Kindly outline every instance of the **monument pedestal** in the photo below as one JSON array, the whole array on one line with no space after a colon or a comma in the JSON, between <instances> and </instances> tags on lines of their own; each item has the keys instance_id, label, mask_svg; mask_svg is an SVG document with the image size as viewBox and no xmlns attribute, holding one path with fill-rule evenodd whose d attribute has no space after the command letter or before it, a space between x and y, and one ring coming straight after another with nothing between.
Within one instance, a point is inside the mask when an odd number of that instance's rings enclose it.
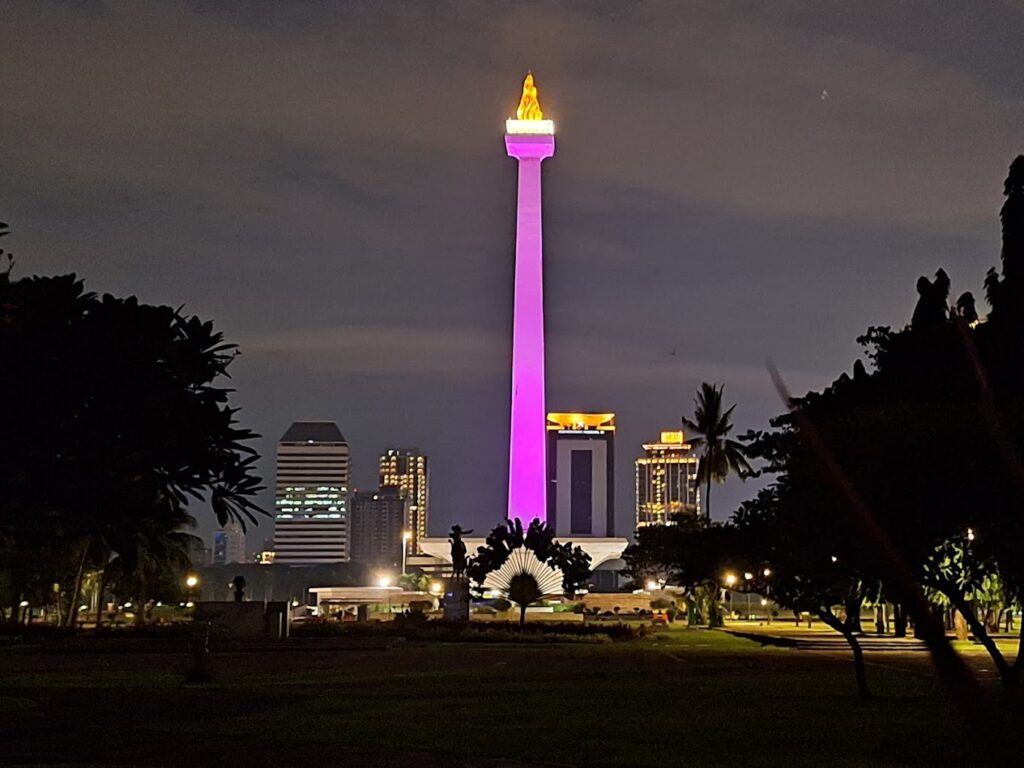
<instances>
[{"instance_id":1,"label":"monument pedestal","mask_svg":"<svg viewBox=\"0 0 1024 768\"><path fill-rule=\"evenodd\" d=\"M468 622L470 614L470 599L469 580L465 577L451 577L444 580L445 590L443 600L443 617L445 621Z\"/></svg>"}]
</instances>

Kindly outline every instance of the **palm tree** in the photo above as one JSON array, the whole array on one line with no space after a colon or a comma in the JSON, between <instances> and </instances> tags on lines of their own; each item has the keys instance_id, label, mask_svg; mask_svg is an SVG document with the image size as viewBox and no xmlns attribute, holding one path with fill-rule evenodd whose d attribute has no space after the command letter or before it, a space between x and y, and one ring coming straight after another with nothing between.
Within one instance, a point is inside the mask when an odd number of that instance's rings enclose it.
<instances>
[{"instance_id":1,"label":"palm tree","mask_svg":"<svg viewBox=\"0 0 1024 768\"><path fill-rule=\"evenodd\" d=\"M514 574L508 581L508 599L520 607L520 617L519 622L520 626L525 626L525 617L528 606L538 601L544 596L535 576L531 573L523 571Z\"/></svg>"},{"instance_id":2,"label":"palm tree","mask_svg":"<svg viewBox=\"0 0 1024 768\"><path fill-rule=\"evenodd\" d=\"M589 579L591 558L580 547L555 541L554 529L535 518L525 530L520 519L509 520L493 529L468 565L467 575L481 587L488 578L493 587L505 593L510 601L518 605L520 610L520 626L524 626L527 607L545 596L574 593Z\"/></svg>"},{"instance_id":3,"label":"palm tree","mask_svg":"<svg viewBox=\"0 0 1024 768\"><path fill-rule=\"evenodd\" d=\"M695 449L701 450L696 482L705 484L704 510L706 519L710 520L710 496L712 480L722 484L731 472L743 479L754 474L746 458L746 449L744 445L727 437L733 428L731 417L735 404L723 411L722 400L723 386L704 382L697 393L693 420L682 417L683 426L699 436L688 441Z\"/></svg>"}]
</instances>

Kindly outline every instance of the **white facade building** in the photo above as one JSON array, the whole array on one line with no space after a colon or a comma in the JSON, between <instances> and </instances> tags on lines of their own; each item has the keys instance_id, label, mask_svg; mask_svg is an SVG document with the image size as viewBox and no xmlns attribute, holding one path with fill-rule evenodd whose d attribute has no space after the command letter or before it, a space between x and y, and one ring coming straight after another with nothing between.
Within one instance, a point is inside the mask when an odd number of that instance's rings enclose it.
<instances>
[{"instance_id":1,"label":"white facade building","mask_svg":"<svg viewBox=\"0 0 1024 768\"><path fill-rule=\"evenodd\" d=\"M245 534L239 523L230 520L223 528L215 532L213 539L213 565L224 565L234 563L246 563L246 543Z\"/></svg>"},{"instance_id":2,"label":"white facade building","mask_svg":"<svg viewBox=\"0 0 1024 768\"><path fill-rule=\"evenodd\" d=\"M295 422L282 437L278 447L275 510L274 563L300 565L344 562L350 559L348 504L350 477L350 453L348 444L335 422Z\"/></svg>"}]
</instances>

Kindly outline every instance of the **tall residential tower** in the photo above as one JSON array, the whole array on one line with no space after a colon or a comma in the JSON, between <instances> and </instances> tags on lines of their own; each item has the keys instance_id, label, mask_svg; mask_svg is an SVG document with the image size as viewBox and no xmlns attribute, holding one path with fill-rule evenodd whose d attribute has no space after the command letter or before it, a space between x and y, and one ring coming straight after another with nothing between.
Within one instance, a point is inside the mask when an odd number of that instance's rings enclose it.
<instances>
[{"instance_id":1,"label":"tall residential tower","mask_svg":"<svg viewBox=\"0 0 1024 768\"><path fill-rule=\"evenodd\" d=\"M323 421L294 422L281 439L277 451L277 476L276 481L274 563L300 565L344 562L349 560L348 501L350 473L350 455L348 443L335 423Z\"/></svg>"},{"instance_id":2,"label":"tall residential tower","mask_svg":"<svg viewBox=\"0 0 1024 768\"><path fill-rule=\"evenodd\" d=\"M700 504L696 475L699 461L685 441L684 432L676 430L661 432L659 441L643 445L644 455L636 460L636 527L670 523L672 516L682 513L700 515Z\"/></svg>"},{"instance_id":3,"label":"tall residential tower","mask_svg":"<svg viewBox=\"0 0 1024 768\"><path fill-rule=\"evenodd\" d=\"M409 536L406 541L407 553L411 555L418 553L420 540L426 537L429 506L429 465L428 458L415 448L386 449L379 461L379 487L396 486L407 503L405 518L403 525Z\"/></svg>"}]
</instances>

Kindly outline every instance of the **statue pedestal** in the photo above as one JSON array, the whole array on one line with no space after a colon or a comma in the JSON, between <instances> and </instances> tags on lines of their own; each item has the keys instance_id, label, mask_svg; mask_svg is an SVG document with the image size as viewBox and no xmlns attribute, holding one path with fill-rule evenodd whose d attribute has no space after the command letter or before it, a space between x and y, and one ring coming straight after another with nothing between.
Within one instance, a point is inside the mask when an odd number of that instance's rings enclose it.
<instances>
[{"instance_id":1,"label":"statue pedestal","mask_svg":"<svg viewBox=\"0 0 1024 768\"><path fill-rule=\"evenodd\" d=\"M470 601L469 580L464 577L452 577L444 580L445 588L443 600L443 617L445 621L468 622L470 613Z\"/></svg>"}]
</instances>

